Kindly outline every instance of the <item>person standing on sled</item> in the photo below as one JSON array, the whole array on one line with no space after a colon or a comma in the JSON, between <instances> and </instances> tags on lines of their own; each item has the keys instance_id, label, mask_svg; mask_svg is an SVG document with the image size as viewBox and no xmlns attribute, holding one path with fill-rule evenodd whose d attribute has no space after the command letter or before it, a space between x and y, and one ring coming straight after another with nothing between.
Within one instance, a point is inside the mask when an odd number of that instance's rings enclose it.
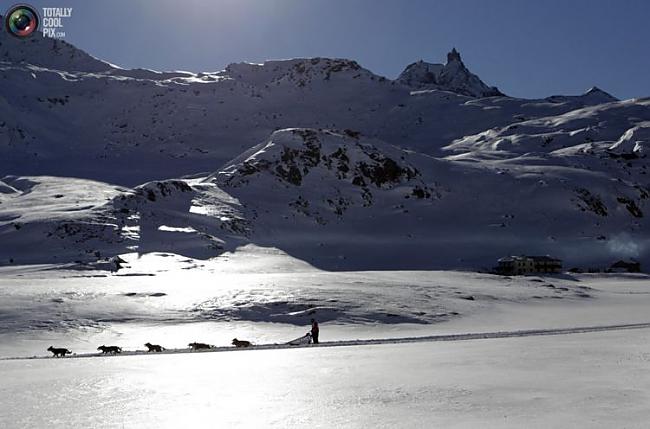
<instances>
[{"instance_id":1,"label":"person standing on sled","mask_svg":"<svg viewBox=\"0 0 650 429\"><path fill-rule=\"evenodd\" d=\"M319 343L319 327L318 322L314 319L312 317L311 322L311 329L310 334L311 332L312 341L315 345Z\"/></svg>"}]
</instances>

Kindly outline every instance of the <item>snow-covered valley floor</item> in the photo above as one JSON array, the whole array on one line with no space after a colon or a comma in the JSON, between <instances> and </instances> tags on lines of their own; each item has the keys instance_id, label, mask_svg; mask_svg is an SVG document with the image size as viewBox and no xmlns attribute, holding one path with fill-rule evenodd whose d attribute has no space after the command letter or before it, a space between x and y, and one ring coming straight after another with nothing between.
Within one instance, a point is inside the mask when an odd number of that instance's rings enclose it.
<instances>
[{"instance_id":1,"label":"snow-covered valley floor","mask_svg":"<svg viewBox=\"0 0 650 429\"><path fill-rule=\"evenodd\" d=\"M645 275L603 274L545 277L502 277L471 272L417 271L328 272L317 270L274 249L248 247L211 261L196 261L174 256L150 255L140 258L126 257L130 267L114 273L47 266L2 268L0 272L0 407L0 428L31 428L63 423L69 427L178 427L204 424L216 427L644 427L650 415L647 405L650 394L650 376L646 376L650 352L650 314L650 278ZM260 344L283 343L306 333L311 316L321 321L321 340L341 347L252 350L239 353L176 353L84 359L5 359L13 357L48 356L47 346L67 347L80 356L95 353L98 344L119 345L126 351L143 350L145 341L180 350L193 340L227 348L233 336ZM451 335L444 341L394 343L394 338ZM637 324L634 328L576 333L573 328ZM522 330L559 330L562 335L519 336ZM507 333L476 340L467 333ZM386 340L384 344L369 344L378 339ZM366 340L358 344L341 341Z\"/></svg>"},{"instance_id":2,"label":"snow-covered valley floor","mask_svg":"<svg viewBox=\"0 0 650 429\"><path fill-rule=\"evenodd\" d=\"M644 330L472 341L289 350L264 350L241 353L205 353L190 355L129 356L124 358L5 361L0 363L1 427L50 427L50 426L114 428L243 427L379 427L384 428L443 427L546 428L551 427L626 428L647 427L649 392L650 331Z\"/></svg>"}]
</instances>

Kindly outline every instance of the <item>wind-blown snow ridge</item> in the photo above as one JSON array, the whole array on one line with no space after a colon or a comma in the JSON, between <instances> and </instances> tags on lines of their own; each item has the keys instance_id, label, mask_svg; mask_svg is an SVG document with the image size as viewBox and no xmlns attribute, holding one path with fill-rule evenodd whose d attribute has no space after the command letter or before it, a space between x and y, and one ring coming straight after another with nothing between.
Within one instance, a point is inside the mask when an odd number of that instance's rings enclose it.
<instances>
[{"instance_id":1,"label":"wind-blown snow ridge","mask_svg":"<svg viewBox=\"0 0 650 429\"><path fill-rule=\"evenodd\" d=\"M402 337L378 339L352 340L321 342L317 344L301 345L279 344L265 344L255 345L248 348L222 347L214 347L210 349L195 351L188 349L169 349L156 353L150 353L146 351L124 351L118 354L109 356L99 353L75 354L62 359L102 357L112 357L142 355L149 355L153 356L169 354L226 352L233 351L242 352L247 351L264 350L337 347L364 346L374 345L431 342L468 341L473 340L515 338L538 336L564 335L637 329L650 329L650 322L641 323L594 326L547 329L541 329L506 331L436 335L416 337ZM0 360L52 359L56 359L50 356L35 356L31 357L5 357Z\"/></svg>"}]
</instances>

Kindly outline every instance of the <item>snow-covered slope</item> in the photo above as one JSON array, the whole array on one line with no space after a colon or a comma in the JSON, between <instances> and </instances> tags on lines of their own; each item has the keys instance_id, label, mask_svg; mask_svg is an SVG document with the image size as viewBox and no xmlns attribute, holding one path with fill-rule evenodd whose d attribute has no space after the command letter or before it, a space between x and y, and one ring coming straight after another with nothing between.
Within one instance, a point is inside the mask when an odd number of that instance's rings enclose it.
<instances>
[{"instance_id":1,"label":"snow-covered slope","mask_svg":"<svg viewBox=\"0 0 650 429\"><path fill-rule=\"evenodd\" d=\"M334 79L385 80L386 79L376 75L362 67L354 61L343 59L315 58L300 58L288 60L271 60L262 64L242 63L230 64L221 75L258 87L270 85L288 85L302 87L323 81Z\"/></svg>"},{"instance_id":2,"label":"snow-covered slope","mask_svg":"<svg viewBox=\"0 0 650 429\"><path fill-rule=\"evenodd\" d=\"M572 111L565 114L529 120L499 128L494 128L475 135L471 135L455 141L444 150L458 153L469 152L494 155L519 154L535 152L546 153L561 149L565 154L569 148L585 150L608 149L616 142L614 146L619 152L628 148L631 155L635 147L641 152L647 137L647 122L650 118L650 99L636 99L620 102L611 102Z\"/></svg>"},{"instance_id":3,"label":"snow-covered slope","mask_svg":"<svg viewBox=\"0 0 650 429\"><path fill-rule=\"evenodd\" d=\"M101 257L130 252L168 252L205 260L248 243L278 249L312 265L328 269L449 268L490 268L500 255L518 253L552 254L564 259L568 266L602 265L622 257L647 258L647 203L650 191L646 178L647 158L620 156L607 148L618 143L611 142L599 149L584 150L584 145L549 148L547 152L495 154L474 150L441 159L407 151L349 130L340 131L297 128L281 130L210 175L182 180L157 181L129 189L73 179L35 178L5 178L0 201L0 228L4 242L13 244L1 250L2 263L35 263L77 260L92 262ZM632 141L639 132L622 130L621 142ZM58 207L38 208L60 194ZM612 110L627 118L630 112L623 107ZM87 188L94 189L88 202L83 199ZM26 243L39 243L37 250ZM59 188L67 180L66 191Z\"/></svg>"},{"instance_id":4,"label":"snow-covered slope","mask_svg":"<svg viewBox=\"0 0 650 429\"><path fill-rule=\"evenodd\" d=\"M195 258L205 259L233 249L216 235L242 234L247 224L239 215L238 202L208 183L190 187L186 181L176 180L150 182L132 189L89 180L41 176L35 177L22 177L6 176L0 182L0 188L8 191L0 194L0 235L3 245L0 251L2 264L65 263L90 264L89 269L98 261L103 268L106 259L114 255L126 253L172 252Z\"/></svg>"},{"instance_id":5,"label":"snow-covered slope","mask_svg":"<svg viewBox=\"0 0 650 429\"><path fill-rule=\"evenodd\" d=\"M0 35L0 61L15 64L28 64L49 69L91 72L105 72L114 69L113 65L95 58L61 39L48 38L39 36L22 39L14 37L3 31Z\"/></svg>"}]
</instances>

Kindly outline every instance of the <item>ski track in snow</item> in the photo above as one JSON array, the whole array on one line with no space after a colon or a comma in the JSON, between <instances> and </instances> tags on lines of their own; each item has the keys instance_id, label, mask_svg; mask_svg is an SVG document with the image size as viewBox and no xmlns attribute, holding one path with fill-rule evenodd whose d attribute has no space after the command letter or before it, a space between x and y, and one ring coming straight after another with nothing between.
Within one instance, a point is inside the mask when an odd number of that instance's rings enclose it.
<instances>
[{"instance_id":1,"label":"ski track in snow","mask_svg":"<svg viewBox=\"0 0 650 429\"><path fill-rule=\"evenodd\" d=\"M307 345L271 344L255 345L249 348L221 347L214 347L208 350L193 351L189 349L167 349L162 352L152 353L143 350L127 351L114 355L104 355L100 353L94 353L74 354L62 359L109 357L144 355L151 355L191 353L211 353L218 352L267 350L333 347L343 347L426 342L442 342L510 338L516 338L538 336L563 335L599 332L650 328L650 322L640 323L595 326L549 329L542 329L507 331L437 335L413 337L400 337L380 339L352 340L322 342L317 345L311 344ZM31 357L10 357L0 358L0 361L17 360L54 359L52 356L33 356Z\"/></svg>"}]
</instances>

